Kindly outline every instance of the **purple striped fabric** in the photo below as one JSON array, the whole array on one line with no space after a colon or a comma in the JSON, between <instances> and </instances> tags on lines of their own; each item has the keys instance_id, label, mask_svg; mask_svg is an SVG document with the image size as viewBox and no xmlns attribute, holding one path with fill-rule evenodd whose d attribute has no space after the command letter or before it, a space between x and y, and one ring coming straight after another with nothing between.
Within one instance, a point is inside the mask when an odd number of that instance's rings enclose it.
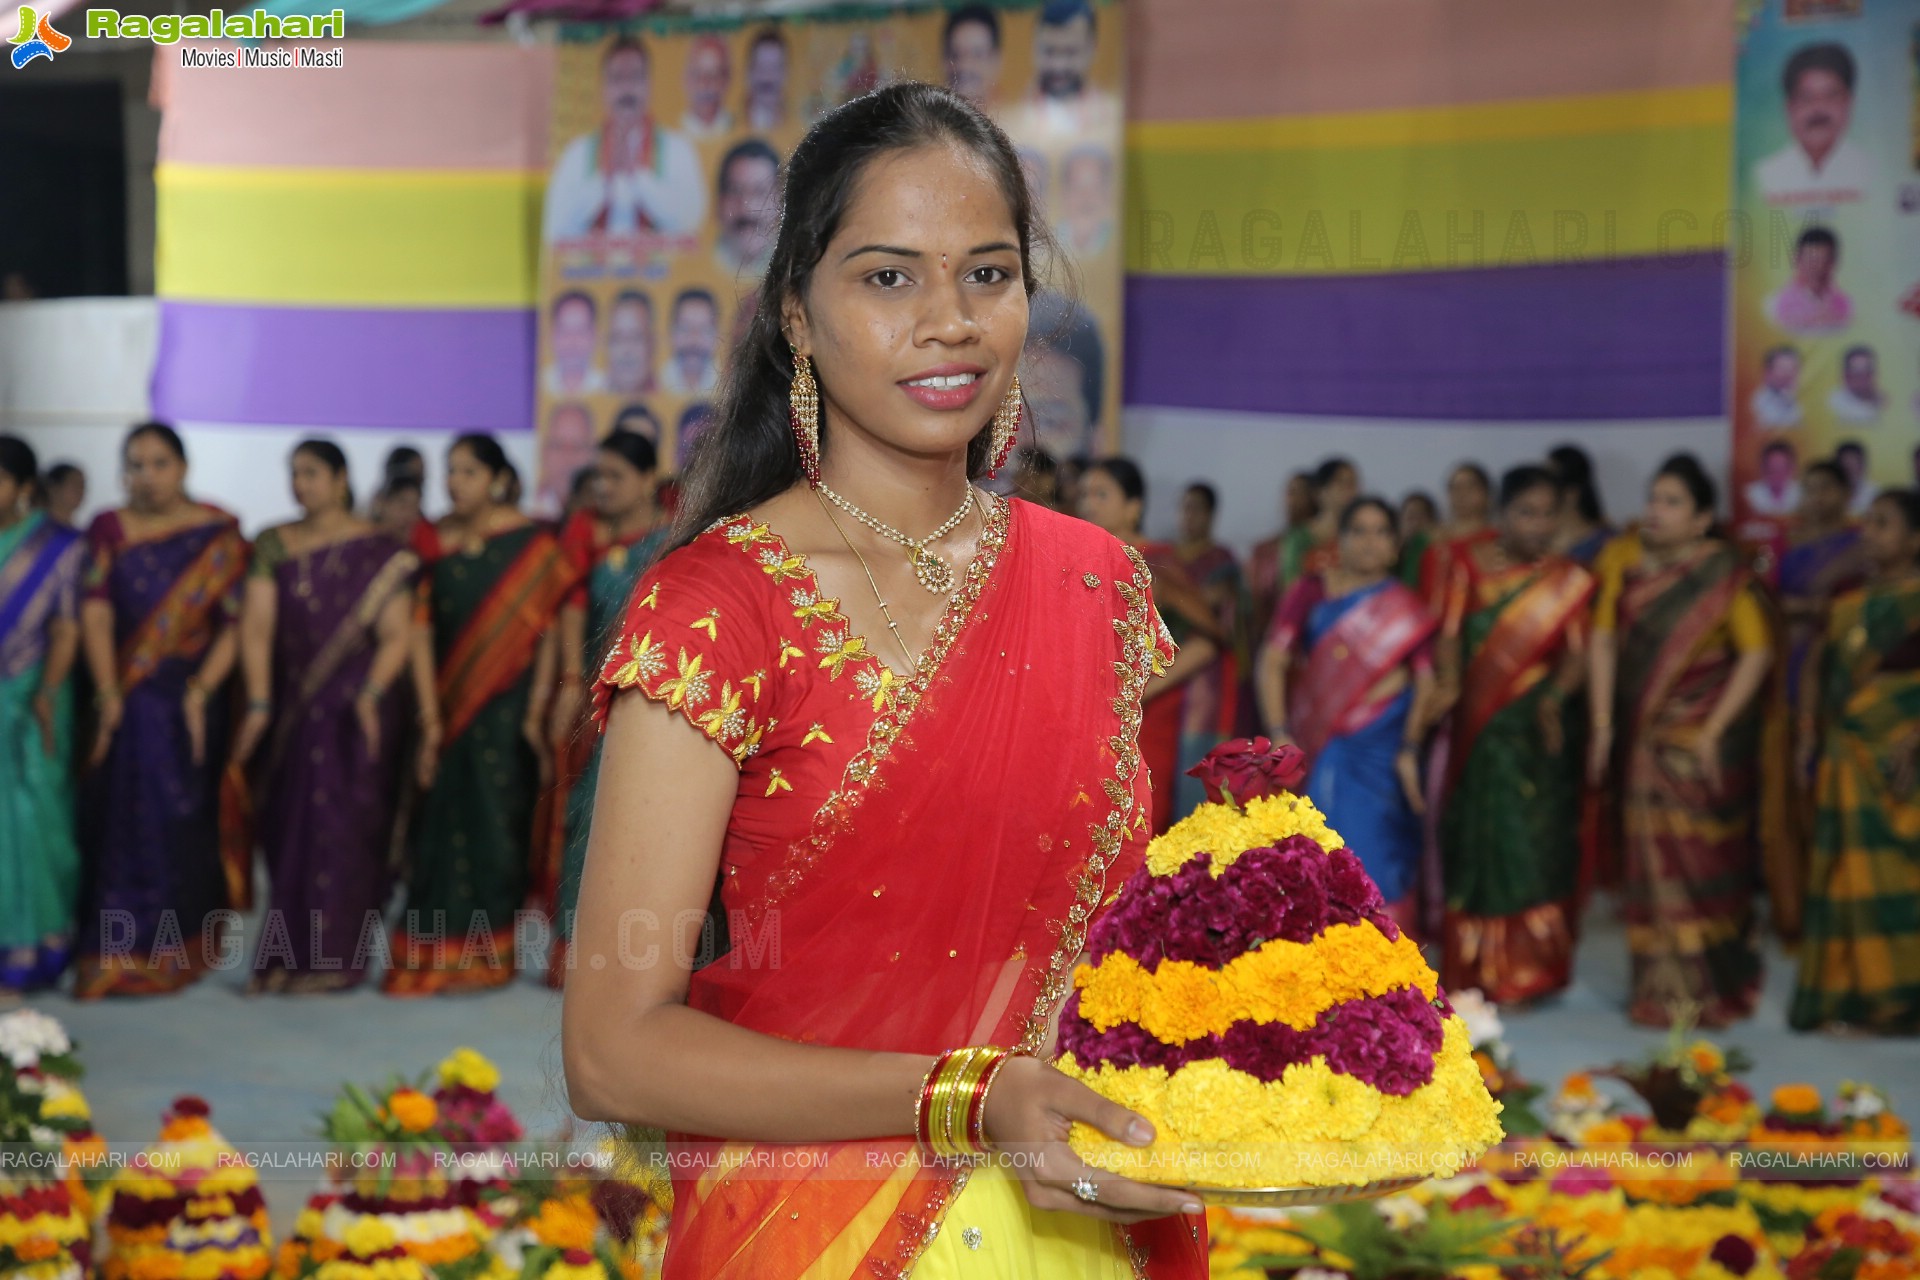
<instances>
[{"instance_id":1,"label":"purple striped fabric","mask_svg":"<svg viewBox=\"0 0 1920 1280\"><path fill-rule=\"evenodd\" d=\"M468 310L330 309L161 302L161 336L152 392L155 411L160 417L193 421L388 428L523 431L532 429L537 338L535 314L531 309Z\"/></svg>"},{"instance_id":2,"label":"purple striped fabric","mask_svg":"<svg viewBox=\"0 0 1920 1280\"><path fill-rule=\"evenodd\" d=\"M1659 418L1717 415L1724 411L1725 256L1711 252L1602 262L1361 276L1201 277L1130 275L1126 283L1126 403L1294 414L1472 420Z\"/></svg>"}]
</instances>

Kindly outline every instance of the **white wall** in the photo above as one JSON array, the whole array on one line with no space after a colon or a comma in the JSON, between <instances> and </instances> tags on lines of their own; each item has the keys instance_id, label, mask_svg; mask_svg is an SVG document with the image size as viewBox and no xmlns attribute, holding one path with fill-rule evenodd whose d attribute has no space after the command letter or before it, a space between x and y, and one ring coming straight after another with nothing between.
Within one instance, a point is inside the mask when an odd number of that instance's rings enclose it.
<instances>
[{"instance_id":1,"label":"white wall","mask_svg":"<svg viewBox=\"0 0 1920 1280\"><path fill-rule=\"evenodd\" d=\"M1669 453L1684 449L1693 451L1725 487L1730 450L1729 426L1724 418L1622 421L1462 423L1425 420L1318 418L1129 406L1123 419L1125 449L1147 472L1149 488L1148 532L1166 539L1175 533L1179 492L1194 479L1210 481L1220 493L1219 540L1242 551L1273 532L1279 522L1280 495L1287 476L1335 454L1351 457L1361 469L1365 491L1397 499L1410 489L1424 489L1443 501L1446 474L1458 461L1477 461L1494 473L1521 462L1539 460L1549 448L1571 440L1592 454L1609 516L1617 519L1639 511L1647 477Z\"/></svg>"},{"instance_id":2,"label":"white wall","mask_svg":"<svg viewBox=\"0 0 1920 1280\"><path fill-rule=\"evenodd\" d=\"M35 447L43 465L64 460L82 465L90 478L86 516L120 502L119 450L128 426L150 416L149 388L158 332L157 306L152 298L99 298L0 304L0 430L19 434ZM444 509L444 455L453 431L390 431L176 422L190 454L189 491L236 513L249 532L297 514L288 488L287 459L297 441L313 434L331 438L347 452L357 494L364 500L377 482L387 449L410 442L428 455L428 510ZM525 475L534 475L534 440L531 433L501 435L501 443Z\"/></svg>"},{"instance_id":3,"label":"white wall","mask_svg":"<svg viewBox=\"0 0 1920 1280\"><path fill-rule=\"evenodd\" d=\"M1179 489L1191 480L1208 479L1221 492L1220 538L1243 550L1277 525L1279 496L1286 475L1338 452L1359 463L1367 489L1396 498L1413 487L1440 493L1451 465L1475 459L1493 471L1542 456L1553 445L1573 439L1593 454L1610 514L1637 511L1646 477L1674 449L1692 449L1724 484L1730 441L1725 419L1474 424L1403 420L1335 419L1135 407L1124 413L1124 440L1150 477L1149 530L1161 538L1173 534ZM118 448L128 425L149 415L148 390L159 324L152 298L59 300L0 305L0 429L24 435L46 461L76 461L89 472L91 510L118 502ZM191 488L197 495L235 511L249 531L293 515L285 465L293 444L307 435L328 435L347 452L358 492L364 499L389 448L404 441L429 456L429 509L442 509L444 451L453 433L259 426L179 422L191 458ZM532 433L503 435L500 441L525 475L535 474Z\"/></svg>"}]
</instances>

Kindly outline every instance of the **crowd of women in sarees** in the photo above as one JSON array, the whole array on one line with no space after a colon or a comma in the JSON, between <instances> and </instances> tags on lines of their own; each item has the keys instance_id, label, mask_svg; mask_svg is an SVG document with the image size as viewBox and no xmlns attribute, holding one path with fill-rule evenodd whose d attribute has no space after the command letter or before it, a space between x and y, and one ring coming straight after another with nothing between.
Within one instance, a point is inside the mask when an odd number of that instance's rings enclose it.
<instances>
[{"instance_id":1,"label":"crowd of women in sarees","mask_svg":"<svg viewBox=\"0 0 1920 1280\"><path fill-rule=\"evenodd\" d=\"M403 536L356 516L344 454L324 439L300 443L289 464L299 519L266 529L249 545L229 515L189 495L185 446L171 429L153 422L131 432L122 451L127 503L98 517L84 536L28 504L37 460L22 442L0 436L0 747L9 762L0 797L0 982L14 990L53 985L72 963L77 997L159 994L187 986L224 955L231 912L252 907L256 855L270 887L247 965L252 991L318 992L355 987L384 962L389 993L414 994L495 985L512 978L514 911L572 893L582 830L566 877L533 826L554 749L578 737L546 711L557 669L574 691L660 530L650 443L621 432L601 448L602 512L583 511L567 538L518 512L517 476L493 439L463 436L448 453L452 515ZM95 695L78 745L70 670L83 655ZM580 606L568 664L556 662L568 599ZM591 773L572 790L577 824L591 806ZM406 898L389 932L388 910L397 884Z\"/></svg>"}]
</instances>

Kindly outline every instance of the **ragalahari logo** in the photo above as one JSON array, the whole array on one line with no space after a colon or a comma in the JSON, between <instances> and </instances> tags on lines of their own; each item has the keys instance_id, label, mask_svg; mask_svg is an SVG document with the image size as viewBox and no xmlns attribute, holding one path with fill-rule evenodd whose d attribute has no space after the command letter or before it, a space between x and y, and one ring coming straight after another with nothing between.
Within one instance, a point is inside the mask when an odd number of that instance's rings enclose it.
<instances>
[{"instance_id":1,"label":"ragalahari logo","mask_svg":"<svg viewBox=\"0 0 1920 1280\"><path fill-rule=\"evenodd\" d=\"M12 40L14 47L11 54L12 67L18 69L37 58L52 59L56 53L65 51L72 43L71 38L60 33L52 27L49 15L39 15L31 6L20 6L18 28Z\"/></svg>"}]
</instances>

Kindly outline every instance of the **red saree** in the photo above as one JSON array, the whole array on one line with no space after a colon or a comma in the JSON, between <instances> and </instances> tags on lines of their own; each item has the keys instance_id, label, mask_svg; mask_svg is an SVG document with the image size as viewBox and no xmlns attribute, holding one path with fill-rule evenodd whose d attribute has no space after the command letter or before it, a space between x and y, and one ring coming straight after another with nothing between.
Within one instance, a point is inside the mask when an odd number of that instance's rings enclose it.
<instances>
[{"instance_id":1,"label":"red saree","mask_svg":"<svg viewBox=\"0 0 1920 1280\"><path fill-rule=\"evenodd\" d=\"M1410 590L1394 581L1350 609L1311 647L1299 676L1288 680L1292 737L1311 763L1332 739L1356 733L1370 725L1381 711L1381 701L1371 695L1388 675L1414 657L1432 637L1439 623ZM1311 577L1292 587L1277 614L1269 642L1285 650L1301 645L1313 607L1328 600L1323 578Z\"/></svg>"},{"instance_id":2,"label":"red saree","mask_svg":"<svg viewBox=\"0 0 1920 1280\"><path fill-rule=\"evenodd\" d=\"M689 1005L761 1033L812 1043L924 1054L986 1041L1041 1052L1094 910L1142 858L1150 799L1137 741L1143 688L1172 652L1139 557L1090 525L1023 503L994 502L980 551L912 680L887 669L775 532L744 517L721 523L650 570L637 587L627 624L595 691L601 709L618 688L636 688L685 716L737 762L742 779L722 854L722 894L732 950L692 975ZM906 1161L907 1140L809 1145L807 1169L764 1145L674 1135L674 1206L665 1280L781 1280L906 1276L964 1183L965 1172ZM1168 1217L1127 1232L1140 1276L1199 1280L1207 1274L1204 1223Z\"/></svg>"}]
</instances>

